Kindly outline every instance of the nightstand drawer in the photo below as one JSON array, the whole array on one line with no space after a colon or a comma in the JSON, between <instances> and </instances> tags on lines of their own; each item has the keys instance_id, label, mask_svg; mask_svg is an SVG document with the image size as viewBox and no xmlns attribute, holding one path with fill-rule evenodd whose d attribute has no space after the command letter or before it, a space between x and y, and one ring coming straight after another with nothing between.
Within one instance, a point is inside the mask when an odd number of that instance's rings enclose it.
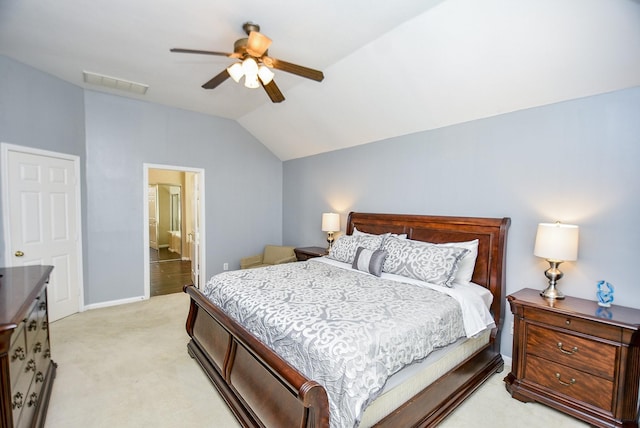
<instances>
[{"instance_id":1,"label":"nightstand drawer","mask_svg":"<svg viewBox=\"0 0 640 428\"><path fill-rule=\"evenodd\" d=\"M558 393L597 407L608 412L612 412L612 400L614 383L599 377L544 359L532 355L528 355L526 365L524 378L529 381L533 382L550 389Z\"/></svg>"},{"instance_id":2,"label":"nightstand drawer","mask_svg":"<svg viewBox=\"0 0 640 428\"><path fill-rule=\"evenodd\" d=\"M524 308L524 317L529 320L551 325L557 327L590 335L618 342L622 341L622 329L611 325L573 317L534 308Z\"/></svg>"},{"instance_id":3,"label":"nightstand drawer","mask_svg":"<svg viewBox=\"0 0 640 428\"><path fill-rule=\"evenodd\" d=\"M579 370L612 380L615 374L616 358L618 347L611 345L546 328L535 325L527 324L526 354L534 354L555 362L573 367Z\"/></svg>"}]
</instances>

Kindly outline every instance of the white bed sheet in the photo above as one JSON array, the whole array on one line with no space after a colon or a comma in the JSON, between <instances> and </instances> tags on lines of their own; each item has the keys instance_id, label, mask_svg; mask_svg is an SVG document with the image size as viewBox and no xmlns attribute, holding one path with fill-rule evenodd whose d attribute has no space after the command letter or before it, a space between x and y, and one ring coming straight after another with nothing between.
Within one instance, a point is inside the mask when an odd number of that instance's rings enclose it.
<instances>
[{"instance_id":1,"label":"white bed sheet","mask_svg":"<svg viewBox=\"0 0 640 428\"><path fill-rule=\"evenodd\" d=\"M493 297L490 291L484 287L474 283L464 284L456 284L455 282L451 288L433 284L398 275L383 272L381 277L395 281L414 284L419 286L426 287L445 293L452 297L460 304L463 316L465 331L468 338L473 337L487 329L495 327L494 321L489 310ZM366 275L371 275L371 274L353 269L350 264L341 262L326 257L311 258L309 262L319 262L326 263Z\"/></svg>"}]
</instances>

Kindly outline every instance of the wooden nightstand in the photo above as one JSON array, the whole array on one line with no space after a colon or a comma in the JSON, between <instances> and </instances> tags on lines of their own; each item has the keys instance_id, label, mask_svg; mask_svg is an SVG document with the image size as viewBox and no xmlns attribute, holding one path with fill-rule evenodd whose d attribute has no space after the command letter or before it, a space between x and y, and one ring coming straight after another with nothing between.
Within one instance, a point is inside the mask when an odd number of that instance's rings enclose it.
<instances>
[{"instance_id":1,"label":"wooden nightstand","mask_svg":"<svg viewBox=\"0 0 640 428\"><path fill-rule=\"evenodd\" d=\"M550 301L541 297L538 290L524 289L507 297L514 315L514 327L512 369L504 380L512 397L524 402L537 401L598 427L638 427L638 411L640 376L640 310L614 305L609 308L602 308L593 301L569 297L562 300Z\"/></svg>"},{"instance_id":2,"label":"wooden nightstand","mask_svg":"<svg viewBox=\"0 0 640 428\"><path fill-rule=\"evenodd\" d=\"M321 247L301 247L299 248L295 248L294 250L298 261L304 261L316 257L320 257L324 256L328 254L328 249Z\"/></svg>"}]
</instances>

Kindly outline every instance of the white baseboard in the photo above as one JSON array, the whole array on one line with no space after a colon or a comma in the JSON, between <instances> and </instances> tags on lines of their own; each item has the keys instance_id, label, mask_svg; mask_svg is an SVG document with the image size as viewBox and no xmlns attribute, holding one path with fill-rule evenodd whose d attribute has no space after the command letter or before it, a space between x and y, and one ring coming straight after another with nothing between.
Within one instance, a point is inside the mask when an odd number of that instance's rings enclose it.
<instances>
[{"instance_id":1,"label":"white baseboard","mask_svg":"<svg viewBox=\"0 0 640 428\"><path fill-rule=\"evenodd\" d=\"M138 302L147 299L143 296L134 297L125 299L109 301L87 305L84 306L84 310L90 310L120 305Z\"/></svg>"},{"instance_id":2,"label":"white baseboard","mask_svg":"<svg viewBox=\"0 0 640 428\"><path fill-rule=\"evenodd\" d=\"M502 355L503 361L504 361L504 365L510 367L512 366L512 359L513 358Z\"/></svg>"}]
</instances>

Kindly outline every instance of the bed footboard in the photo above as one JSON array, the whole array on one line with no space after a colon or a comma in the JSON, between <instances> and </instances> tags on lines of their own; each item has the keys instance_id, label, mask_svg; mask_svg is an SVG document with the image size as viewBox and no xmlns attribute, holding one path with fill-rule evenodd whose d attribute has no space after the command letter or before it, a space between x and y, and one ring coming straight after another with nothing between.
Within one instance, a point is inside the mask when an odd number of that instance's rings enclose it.
<instances>
[{"instance_id":1,"label":"bed footboard","mask_svg":"<svg viewBox=\"0 0 640 428\"><path fill-rule=\"evenodd\" d=\"M186 285L183 290L191 297L190 309L186 325L187 332L191 338L188 347L189 353L200 365L240 422L247 427L263 426L274 427L329 428L329 408L327 395L325 389L314 381L308 379L282 359L204 297L202 293L192 285Z\"/></svg>"}]
</instances>

